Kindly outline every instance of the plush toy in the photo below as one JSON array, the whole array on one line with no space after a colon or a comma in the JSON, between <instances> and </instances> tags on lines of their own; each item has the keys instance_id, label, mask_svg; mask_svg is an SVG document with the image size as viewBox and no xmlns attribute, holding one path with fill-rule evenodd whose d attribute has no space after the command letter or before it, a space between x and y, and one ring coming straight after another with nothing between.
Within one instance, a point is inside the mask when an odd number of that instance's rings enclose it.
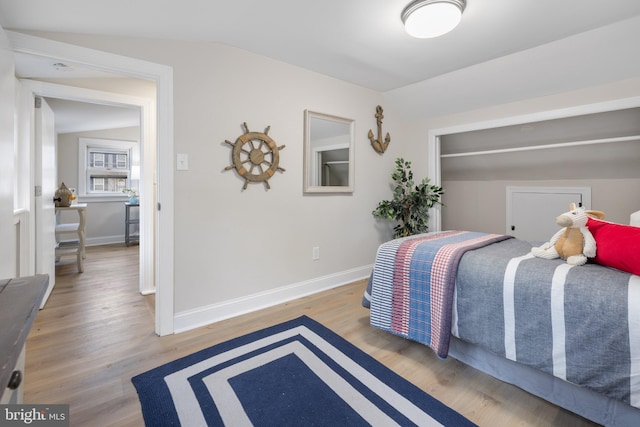
<instances>
[{"instance_id":1,"label":"plush toy","mask_svg":"<svg viewBox=\"0 0 640 427\"><path fill-rule=\"evenodd\" d=\"M565 228L563 228L553 235L550 241L539 247L533 247L531 253L536 257L547 259L553 259L560 258L565 260L569 265L583 265L587 262L587 258L594 258L596 255L596 242L586 225L589 217L600 219L604 218L605 214L600 211L586 210L571 203L569 212L564 213L556 218L556 223Z\"/></svg>"}]
</instances>

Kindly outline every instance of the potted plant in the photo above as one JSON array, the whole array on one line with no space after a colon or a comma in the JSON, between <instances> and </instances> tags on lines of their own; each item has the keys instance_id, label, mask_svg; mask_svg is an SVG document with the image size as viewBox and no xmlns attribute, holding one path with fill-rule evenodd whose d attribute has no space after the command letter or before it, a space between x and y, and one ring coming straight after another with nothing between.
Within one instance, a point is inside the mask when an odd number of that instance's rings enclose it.
<instances>
[{"instance_id":1,"label":"potted plant","mask_svg":"<svg viewBox=\"0 0 640 427\"><path fill-rule=\"evenodd\" d=\"M429 209L438 204L442 205L441 197L445 191L442 187L430 184L429 178L424 178L420 184L414 186L413 175L411 168L411 162L406 161L402 158L396 158L396 170L391 176L395 184L393 200L382 200L372 213L376 217L399 221L394 228L394 238L402 237L417 234L428 232Z\"/></svg>"},{"instance_id":2,"label":"potted plant","mask_svg":"<svg viewBox=\"0 0 640 427\"><path fill-rule=\"evenodd\" d=\"M129 197L129 203L134 204L138 204L139 200L138 195L138 191L135 189L128 189L128 188L121 191L124 193Z\"/></svg>"}]
</instances>

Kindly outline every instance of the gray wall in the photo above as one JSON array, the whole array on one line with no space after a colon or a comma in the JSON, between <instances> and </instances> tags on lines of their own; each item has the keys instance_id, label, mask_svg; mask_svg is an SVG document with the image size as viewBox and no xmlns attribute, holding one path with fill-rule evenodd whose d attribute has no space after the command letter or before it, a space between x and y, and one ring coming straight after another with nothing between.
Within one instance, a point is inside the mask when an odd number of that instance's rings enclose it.
<instances>
[{"instance_id":1,"label":"gray wall","mask_svg":"<svg viewBox=\"0 0 640 427\"><path fill-rule=\"evenodd\" d=\"M591 180L531 181L443 181L442 185L446 191L443 200L446 206L442 208L442 229L454 229L469 230L504 234L506 230L506 186L516 186L545 187L551 186L570 187L592 187L592 208L606 212L606 220L613 222L628 224L631 213L640 209L640 179L610 180ZM539 220L554 223L556 217Z\"/></svg>"},{"instance_id":2,"label":"gray wall","mask_svg":"<svg viewBox=\"0 0 640 427\"><path fill-rule=\"evenodd\" d=\"M559 187L583 186L592 188L592 209L604 211L609 221L628 224L631 213L640 209L640 137L630 141L590 144L525 151L446 158L442 159L442 184L446 191L442 220L443 229L469 229L489 232L504 233L506 229L506 186ZM640 135L640 107L615 111L456 134L442 136L441 151L443 155L483 151L589 141Z\"/></svg>"}]
</instances>

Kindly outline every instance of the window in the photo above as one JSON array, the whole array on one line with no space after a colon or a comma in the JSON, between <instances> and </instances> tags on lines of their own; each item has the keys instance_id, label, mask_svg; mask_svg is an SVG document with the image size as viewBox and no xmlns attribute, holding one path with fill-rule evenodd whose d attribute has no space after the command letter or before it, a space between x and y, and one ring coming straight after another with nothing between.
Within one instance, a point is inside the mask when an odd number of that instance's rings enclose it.
<instances>
[{"instance_id":1,"label":"window","mask_svg":"<svg viewBox=\"0 0 640 427\"><path fill-rule=\"evenodd\" d=\"M79 138L79 196L94 196L98 197L113 196L123 196L123 189L137 187L137 182L133 183L131 174L132 166L139 158L137 142L83 138Z\"/></svg>"}]
</instances>

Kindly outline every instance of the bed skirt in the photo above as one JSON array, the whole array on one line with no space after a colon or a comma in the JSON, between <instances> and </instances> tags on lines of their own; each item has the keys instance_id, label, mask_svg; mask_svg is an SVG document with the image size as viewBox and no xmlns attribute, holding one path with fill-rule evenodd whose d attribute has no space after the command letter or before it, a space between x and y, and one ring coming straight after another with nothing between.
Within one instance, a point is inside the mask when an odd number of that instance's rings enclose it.
<instances>
[{"instance_id":1,"label":"bed skirt","mask_svg":"<svg viewBox=\"0 0 640 427\"><path fill-rule=\"evenodd\" d=\"M528 366L509 360L483 349L479 346L471 344L451 336L449 355L463 363L503 381L514 385L530 393L597 423L610 427L636 427L640 425L640 410L585 388L580 387Z\"/></svg>"}]
</instances>

